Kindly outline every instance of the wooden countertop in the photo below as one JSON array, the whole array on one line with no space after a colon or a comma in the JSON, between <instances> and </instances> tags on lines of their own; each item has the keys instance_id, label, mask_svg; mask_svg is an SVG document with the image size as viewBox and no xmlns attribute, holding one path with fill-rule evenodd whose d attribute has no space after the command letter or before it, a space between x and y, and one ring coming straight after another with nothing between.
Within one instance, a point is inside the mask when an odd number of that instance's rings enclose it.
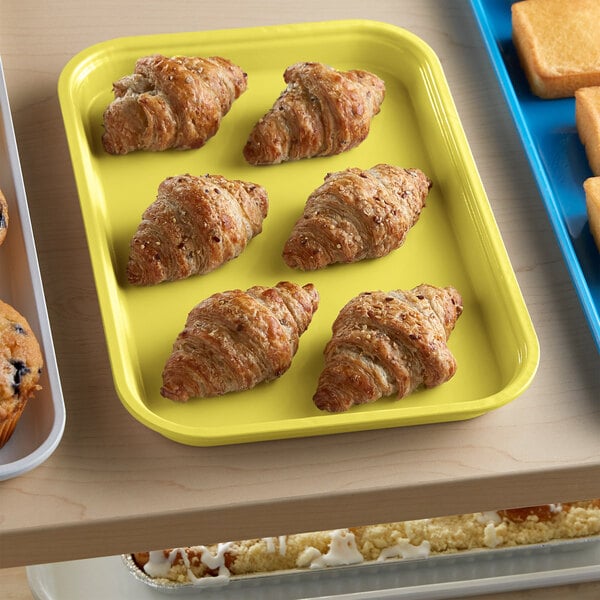
<instances>
[{"instance_id":1,"label":"wooden countertop","mask_svg":"<svg viewBox=\"0 0 600 600\"><path fill-rule=\"evenodd\" d=\"M0 567L113 554L135 550L293 532L600 496L600 384L598 356L521 146L467 2L373 0L369 2L314 0L297 3L225 1L211 4L187 0L174 4L153 0L125 3L110 0L90 6L71 0L49 4L33 1L3 4L0 22L0 52L3 62L67 408L67 426L60 446L45 464L20 477L0 483ZM312 21L365 17L404 27L423 38L440 57L460 116L541 344L541 362L534 382L518 400L472 421L214 448L195 448L176 444L143 427L124 410L114 390L85 237L56 91L58 75L71 56L94 43L120 36Z\"/></svg>"}]
</instances>

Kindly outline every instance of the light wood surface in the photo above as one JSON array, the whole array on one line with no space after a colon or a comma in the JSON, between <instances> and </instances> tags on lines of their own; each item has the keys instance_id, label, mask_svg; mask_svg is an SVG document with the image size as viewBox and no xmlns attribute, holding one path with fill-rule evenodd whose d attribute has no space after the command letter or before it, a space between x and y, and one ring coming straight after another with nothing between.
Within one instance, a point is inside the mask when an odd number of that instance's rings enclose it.
<instances>
[{"instance_id":1,"label":"light wood surface","mask_svg":"<svg viewBox=\"0 0 600 600\"><path fill-rule=\"evenodd\" d=\"M468 2L424 0L308 0L292 3L269 0L203 2L195 0L83 3L73 0L51 2L26 0L0 3L0 46L67 408L67 425L61 445L46 463L26 475L0 483L0 568L171 546L447 514L600 496L600 397L599 358L508 111L481 40ZM56 93L58 75L71 56L97 42L120 36L301 22L364 17L405 27L425 40L440 58L486 190L540 340L542 361L530 388L514 402L475 420L455 423L214 448L195 448L176 444L145 428L126 412L114 391L79 205ZM12 598L27 597L20 569L0 572L0 587L11 585Z\"/></svg>"}]
</instances>

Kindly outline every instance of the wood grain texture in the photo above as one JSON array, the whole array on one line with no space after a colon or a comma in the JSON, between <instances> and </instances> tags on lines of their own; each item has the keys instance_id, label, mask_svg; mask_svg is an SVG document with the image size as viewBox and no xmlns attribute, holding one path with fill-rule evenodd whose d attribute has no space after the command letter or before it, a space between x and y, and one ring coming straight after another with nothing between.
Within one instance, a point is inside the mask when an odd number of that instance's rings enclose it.
<instances>
[{"instance_id":1,"label":"wood grain texture","mask_svg":"<svg viewBox=\"0 0 600 600\"><path fill-rule=\"evenodd\" d=\"M33 597L27 582L26 571L24 567L15 567L13 568L0 570L0 588L2 592L4 600L32 600Z\"/></svg>"},{"instance_id":2,"label":"wood grain texture","mask_svg":"<svg viewBox=\"0 0 600 600\"><path fill-rule=\"evenodd\" d=\"M143 549L285 533L600 496L600 385L597 353L512 122L467 2L374 0L370 2L321 0L282 4L274 0L223 0L218 7L189 0L173 5L155 0L124 3L111 0L92 6L69 0L48 4L35 0L3 5L0 23L0 52L3 61L67 409L67 426L60 446L44 465L21 477L0 483L0 567L112 554ZM463 422L216 448L194 448L175 444L139 424L122 407L113 385L79 204L57 97L57 78L70 57L91 44L121 36L313 21L363 17L405 27L428 42L440 58L487 193L540 340L542 359L535 379L528 390L515 401L483 417ZM21 570L0 571L0 582L10 581L17 596ZM518 599L543 596L512 595Z\"/></svg>"}]
</instances>

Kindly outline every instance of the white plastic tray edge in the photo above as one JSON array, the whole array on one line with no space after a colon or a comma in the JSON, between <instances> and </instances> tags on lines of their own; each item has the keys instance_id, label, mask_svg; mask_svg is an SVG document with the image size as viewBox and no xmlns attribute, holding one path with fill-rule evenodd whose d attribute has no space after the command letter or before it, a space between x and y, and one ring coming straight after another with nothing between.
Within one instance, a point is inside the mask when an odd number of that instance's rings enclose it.
<instances>
[{"instance_id":1,"label":"white plastic tray edge","mask_svg":"<svg viewBox=\"0 0 600 600\"><path fill-rule=\"evenodd\" d=\"M51 406L45 409L53 411L50 429L44 428L45 437L32 452L0 465L0 481L18 476L40 465L54 452L63 435L66 419L64 402L45 299L33 233L10 108L1 57L0 58L0 108L1 128L4 132L7 152L7 156L16 204L12 209L16 208L18 213L10 220L19 226L26 255L30 280L31 303L27 308L26 316L39 339L44 357L44 376L47 380L46 384L50 389L43 392L44 402L51 402ZM17 235L16 229L9 224L9 235ZM26 409L35 410L33 400ZM20 435L18 426L12 437ZM16 307L21 313L26 311L20 306Z\"/></svg>"},{"instance_id":2,"label":"white plastic tray edge","mask_svg":"<svg viewBox=\"0 0 600 600\"><path fill-rule=\"evenodd\" d=\"M282 596L283 589L287 600L387 600L394 597L409 600L438 600L473 596L478 594L503 592L600 581L600 538L596 537L571 540L561 540L544 544L434 556L427 559L404 560L301 572L297 574L258 578L245 583L249 585L227 585L216 588L189 586L176 591L155 589L133 577L120 556L107 557L27 567L27 575L30 588L36 600L73 600L86 590L86 600L110 598L146 600L174 597L228 600L242 596L247 600L273 600Z\"/></svg>"}]
</instances>

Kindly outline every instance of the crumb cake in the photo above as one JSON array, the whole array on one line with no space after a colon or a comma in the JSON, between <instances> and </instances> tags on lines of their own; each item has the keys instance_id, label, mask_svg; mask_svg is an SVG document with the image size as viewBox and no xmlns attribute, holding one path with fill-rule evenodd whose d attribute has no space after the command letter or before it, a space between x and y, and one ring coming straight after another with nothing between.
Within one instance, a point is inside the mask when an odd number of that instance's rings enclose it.
<instances>
[{"instance_id":1,"label":"crumb cake","mask_svg":"<svg viewBox=\"0 0 600 600\"><path fill-rule=\"evenodd\" d=\"M592 501L545 505L523 508L493 511L333 530L229 542L205 546L196 546L135 553L131 556L138 568L147 576L157 581L199 585L215 583L215 577L227 581L230 577L290 570L314 569L392 559L426 558L430 556L469 550L519 546L547 542L553 540L578 538L600 534L600 498Z\"/></svg>"}]
</instances>

